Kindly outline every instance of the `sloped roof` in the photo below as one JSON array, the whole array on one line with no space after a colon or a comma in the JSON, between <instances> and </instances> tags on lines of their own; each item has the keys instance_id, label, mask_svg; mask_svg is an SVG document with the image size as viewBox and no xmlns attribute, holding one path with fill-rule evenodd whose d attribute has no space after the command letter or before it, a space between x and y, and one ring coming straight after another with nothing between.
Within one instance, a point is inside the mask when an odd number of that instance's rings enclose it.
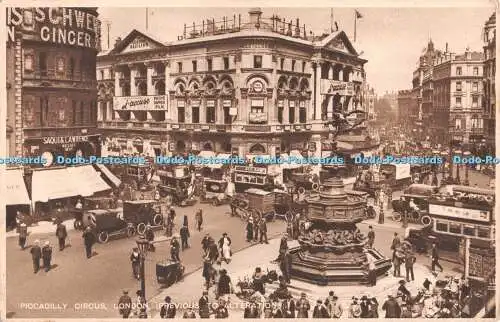
<instances>
[{"instance_id":1,"label":"sloped roof","mask_svg":"<svg viewBox=\"0 0 500 322\"><path fill-rule=\"evenodd\" d=\"M316 45L322 47L326 47L331 43L338 39L341 39L343 43L351 54L357 56L359 55L352 44L348 37L344 31L337 31L332 33L326 37L325 37Z\"/></svg>"},{"instance_id":2,"label":"sloped roof","mask_svg":"<svg viewBox=\"0 0 500 322\"><path fill-rule=\"evenodd\" d=\"M135 29L133 29L125 38L112 49L107 52L107 55L116 54L118 54L123 50L136 38L140 36L141 36L145 38L153 43L159 47L167 47L163 43L155 39L153 36Z\"/></svg>"}]
</instances>

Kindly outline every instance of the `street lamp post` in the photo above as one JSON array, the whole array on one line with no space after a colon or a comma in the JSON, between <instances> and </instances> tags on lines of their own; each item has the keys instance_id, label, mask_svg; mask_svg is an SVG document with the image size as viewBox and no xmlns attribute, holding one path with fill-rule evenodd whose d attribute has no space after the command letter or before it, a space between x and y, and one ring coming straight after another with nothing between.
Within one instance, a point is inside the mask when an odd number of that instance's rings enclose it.
<instances>
[{"instance_id":1,"label":"street lamp post","mask_svg":"<svg viewBox=\"0 0 500 322\"><path fill-rule=\"evenodd\" d=\"M445 151L443 151L442 153L441 151L442 158L443 156L444 161L442 165L442 171L441 186L443 186L445 182L446 172L446 159L448 155L449 154Z\"/></svg>"},{"instance_id":2,"label":"street lamp post","mask_svg":"<svg viewBox=\"0 0 500 322\"><path fill-rule=\"evenodd\" d=\"M136 242L139 250L141 262L140 260L140 267L141 289L141 297L142 295L144 302L146 298L145 273L145 258L150 247L150 244L148 240L146 240L144 236L141 236Z\"/></svg>"},{"instance_id":3,"label":"street lamp post","mask_svg":"<svg viewBox=\"0 0 500 322\"><path fill-rule=\"evenodd\" d=\"M470 184L469 181L469 167L467 163L463 166L465 166L465 179L463 184L467 186ZM463 151L463 156L466 157L470 156L472 152L466 151L464 153Z\"/></svg>"},{"instance_id":4,"label":"street lamp post","mask_svg":"<svg viewBox=\"0 0 500 322\"><path fill-rule=\"evenodd\" d=\"M289 194L291 198L291 201L293 204L294 200L294 192L295 188L294 185L290 184L288 184L286 185L287 191Z\"/></svg>"},{"instance_id":5,"label":"street lamp post","mask_svg":"<svg viewBox=\"0 0 500 322\"><path fill-rule=\"evenodd\" d=\"M456 184L460 184L460 166L462 162L458 162L456 166ZM454 154L461 157L462 155L462 151L460 150L456 150L455 149Z\"/></svg>"}]
</instances>

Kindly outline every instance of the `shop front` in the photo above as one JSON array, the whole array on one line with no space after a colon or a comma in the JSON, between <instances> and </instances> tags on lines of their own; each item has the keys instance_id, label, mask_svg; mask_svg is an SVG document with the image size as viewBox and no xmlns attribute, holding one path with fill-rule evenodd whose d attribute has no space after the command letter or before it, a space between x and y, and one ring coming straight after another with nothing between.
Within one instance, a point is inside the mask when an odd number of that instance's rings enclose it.
<instances>
[{"instance_id":1,"label":"shop front","mask_svg":"<svg viewBox=\"0 0 500 322\"><path fill-rule=\"evenodd\" d=\"M33 157L40 156L44 157L48 161L46 166L53 165L57 157L57 156L72 157L78 156L87 157L94 155L98 156L101 154L100 143L100 135L83 135L79 136L47 136L36 138L26 138L24 145L26 154Z\"/></svg>"},{"instance_id":2,"label":"shop front","mask_svg":"<svg viewBox=\"0 0 500 322\"><path fill-rule=\"evenodd\" d=\"M25 215L30 215L30 204L31 204L24 179L24 170L21 168L17 168L13 169L7 169L5 172L5 194L3 198L6 206L6 228L14 228L16 225L16 215L18 211Z\"/></svg>"},{"instance_id":3,"label":"shop front","mask_svg":"<svg viewBox=\"0 0 500 322\"><path fill-rule=\"evenodd\" d=\"M64 218L69 214L69 210L73 208L78 198L91 196L97 193L106 193L111 189L101 177L99 173L94 169L92 165L81 165L83 166L63 167L54 167L43 169L33 169L30 180L31 194L31 200L34 211L34 216L39 220L49 219L55 217Z\"/></svg>"}]
</instances>

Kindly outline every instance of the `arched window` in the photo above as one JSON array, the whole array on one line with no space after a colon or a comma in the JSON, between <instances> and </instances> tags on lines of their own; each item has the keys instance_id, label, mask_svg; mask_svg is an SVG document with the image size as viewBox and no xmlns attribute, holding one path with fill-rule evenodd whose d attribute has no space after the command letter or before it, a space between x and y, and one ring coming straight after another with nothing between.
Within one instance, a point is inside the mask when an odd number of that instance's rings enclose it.
<instances>
[{"instance_id":1,"label":"arched window","mask_svg":"<svg viewBox=\"0 0 500 322\"><path fill-rule=\"evenodd\" d=\"M264 154L266 151L265 147L261 144L253 144L255 145L251 146L250 151L251 154Z\"/></svg>"}]
</instances>

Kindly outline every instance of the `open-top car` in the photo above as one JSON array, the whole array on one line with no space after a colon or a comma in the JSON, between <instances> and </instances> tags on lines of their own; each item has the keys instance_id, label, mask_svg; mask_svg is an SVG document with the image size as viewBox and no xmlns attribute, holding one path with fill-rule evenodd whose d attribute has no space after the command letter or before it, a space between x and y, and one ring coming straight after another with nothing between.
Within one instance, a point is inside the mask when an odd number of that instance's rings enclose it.
<instances>
[{"instance_id":1,"label":"open-top car","mask_svg":"<svg viewBox=\"0 0 500 322\"><path fill-rule=\"evenodd\" d=\"M83 223L84 227L91 227L96 236L99 243L107 243L110 237L133 237L136 231L133 225L123 220L121 210L117 209L106 210L104 209L93 209L85 212L83 216Z\"/></svg>"},{"instance_id":2,"label":"open-top car","mask_svg":"<svg viewBox=\"0 0 500 322\"><path fill-rule=\"evenodd\" d=\"M135 200L133 201L125 201L123 204L123 219L128 223L133 225L139 234L143 234L146 228L146 225L149 224L155 228L161 227L163 223L163 217L161 212L161 208L157 201L153 200Z\"/></svg>"}]
</instances>

